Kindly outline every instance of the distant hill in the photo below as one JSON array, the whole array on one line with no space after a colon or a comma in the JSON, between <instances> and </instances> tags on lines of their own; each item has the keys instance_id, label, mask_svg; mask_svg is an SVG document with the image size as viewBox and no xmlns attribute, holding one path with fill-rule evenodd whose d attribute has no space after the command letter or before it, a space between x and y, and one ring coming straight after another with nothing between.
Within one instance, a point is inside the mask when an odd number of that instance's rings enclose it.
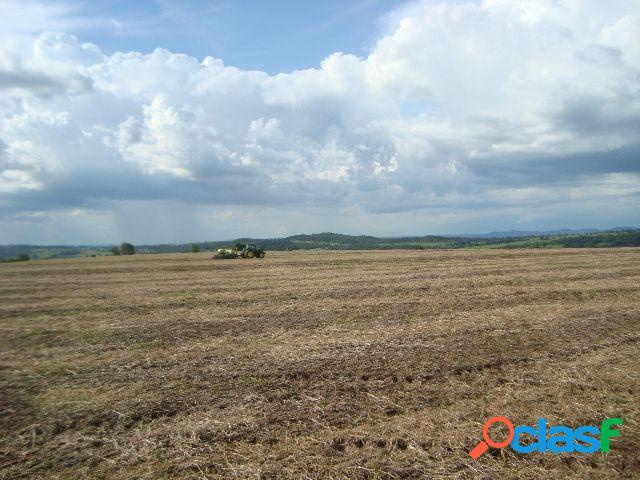
<instances>
[{"instance_id":1,"label":"distant hill","mask_svg":"<svg viewBox=\"0 0 640 480\"><path fill-rule=\"evenodd\" d=\"M336 250L373 249L427 249L456 248L544 248L623 247L640 246L640 228L616 228L608 231L574 230L561 230L533 233L514 231L489 233L470 236L420 236L385 238L363 235L354 236L327 232L323 233L295 235L283 238L263 239L242 238L228 241L213 241L196 243L201 249L214 251L219 248L232 246L236 243L255 243L267 250L332 249ZM110 246L55 246L8 245L0 247L0 259L6 260L15 258L24 253L35 259L110 255ZM193 244L179 244L136 245L136 253L160 253L189 252Z\"/></svg>"},{"instance_id":2,"label":"distant hill","mask_svg":"<svg viewBox=\"0 0 640 480\"><path fill-rule=\"evenodd\" d=\"M592 229L561 229L557 230L537 231L516 230L498 231L481 234L473 234L451 235L452 237L475 238L512 238L521 237L544 236L554 235L577 234L585 234L601 232L604 230ZM626 230L632 230L630 229L622 229L617 229L605 230L603 231Z\"/></svg>"}]
</instances>

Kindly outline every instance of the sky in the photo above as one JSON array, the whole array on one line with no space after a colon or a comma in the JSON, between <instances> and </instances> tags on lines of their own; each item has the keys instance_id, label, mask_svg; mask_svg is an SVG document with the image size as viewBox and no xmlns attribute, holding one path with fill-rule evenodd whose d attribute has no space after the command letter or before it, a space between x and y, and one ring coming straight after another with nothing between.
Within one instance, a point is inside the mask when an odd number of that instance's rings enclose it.
<instances>
[{"instance_id":1,"label":"sky","mask_svg":"<svg viewBox=\"0 0 640 480\"><path fill-rule=\"evenodd\" d=\"M41 244L180 243L251 236L261 238L327 231L387 236L569 228L640 227L640 1L535 0L433 1L166 1L0 1L0 242Z\"/></svg>"}]
</instances>

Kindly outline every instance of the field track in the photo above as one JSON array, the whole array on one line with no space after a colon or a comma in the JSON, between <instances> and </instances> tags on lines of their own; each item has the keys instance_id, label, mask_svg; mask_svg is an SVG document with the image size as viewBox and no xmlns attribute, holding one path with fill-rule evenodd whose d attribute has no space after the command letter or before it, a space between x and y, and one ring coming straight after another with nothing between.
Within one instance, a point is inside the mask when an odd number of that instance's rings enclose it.
<instances>
[{"instance_id":1,"label":"field track","mask_svg":"<svg viewBox=\"0 0 640 480\"><path fill-rule=\"evenodd\" d=\"M640 248L616 249L299 252L269 252L264 260L211 260L212 253L90 258L0 263L0 478L190 478L197 479L356 478L366 479L447 478L639 478L640 461ZM516 455L511 449L493 450L474 462L467 453L481 438L482 423L494 415L504 415L517 424L532 425L538 417L569 426L598 425L606 417L622 417L621 437L612 439L610 454Z\"/></svg>"}]
</instances>

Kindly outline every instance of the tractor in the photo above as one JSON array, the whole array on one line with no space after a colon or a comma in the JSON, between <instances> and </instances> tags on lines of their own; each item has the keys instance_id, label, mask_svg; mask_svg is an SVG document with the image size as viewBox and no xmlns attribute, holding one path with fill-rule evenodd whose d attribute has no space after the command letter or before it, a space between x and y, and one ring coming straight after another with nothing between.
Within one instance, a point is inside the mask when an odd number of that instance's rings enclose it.
<instances>
[{"instance_id":1,"label":"tractor","mask_svg":"<svg viewBox=\"0 0 640 480\"><path fill-rule=\"evenodd\" d=\"M265 250L256 248L255 244L251 243L247 243L239 253L241 257L246 258L265 258Z\"/></svg>"}]
</instances>

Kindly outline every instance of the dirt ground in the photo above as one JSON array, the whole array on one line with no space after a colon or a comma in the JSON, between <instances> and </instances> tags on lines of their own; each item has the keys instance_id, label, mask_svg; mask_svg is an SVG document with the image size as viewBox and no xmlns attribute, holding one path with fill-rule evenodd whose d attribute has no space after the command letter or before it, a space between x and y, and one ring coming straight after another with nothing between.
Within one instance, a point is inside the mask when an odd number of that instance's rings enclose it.
<instances>
[{"instance_id":1,"label":"dirt ground","mask_svg":"<svg viewBox=\"0 0 640 480\"><path fill-rule=\"evenodd\" d=\"M563 250L493 250L346 252L269 252L265 260L211 260L211 253L70 259L0 264L0 478L190 478L199 479L354 478L369 479L432 478L639 478L640 466L640 249ZM612 439L610 453L517 455L512 449L492 450L475 461L467 454L481 438L482 423L496 414L508 417L516 425L534 425L538 416L567 426L598 425L607 417L622 417L621 436Z\"/></svg>"}]
</instances>

